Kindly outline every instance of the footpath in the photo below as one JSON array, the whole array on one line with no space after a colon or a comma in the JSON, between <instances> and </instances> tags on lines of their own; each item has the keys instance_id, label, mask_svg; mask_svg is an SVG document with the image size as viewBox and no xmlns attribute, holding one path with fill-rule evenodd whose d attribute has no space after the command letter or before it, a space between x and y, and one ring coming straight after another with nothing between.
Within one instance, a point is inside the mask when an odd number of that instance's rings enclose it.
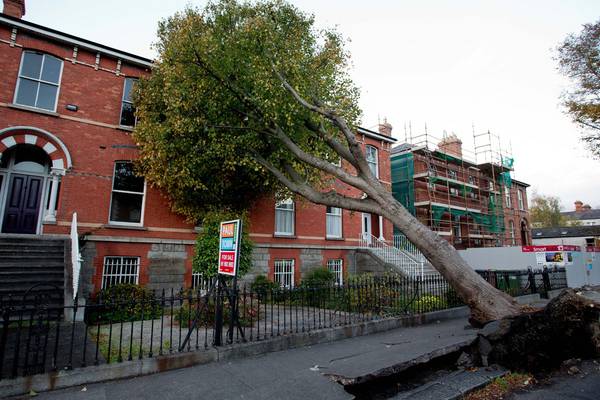
<instances>
[{"instance_id":1,"label":"footpath","mask_svg":"<svg viewBox=\"0 0 600 400\"><path fill-rule=\"evenodd\" d=\"M87 400L114 399L279 399L351 399L356 397L345 391L342 384L354 384L367 382L374 378L390 375L433 358L455 352L472 341L476 337L477 331L469 327L467 320L462 318L419 326L397 329L386 332L272 353L250 358L212 363L147 376L76 387L38 394L37 399L83 399ZM461 389L454 387L442 387L443 383L435 384L436 389L446 393L444 398L456 398ZM486 376L476 376L480 385L494 377L489 372ZM426 392L420 396L414 392L412 398L427 398ZM473 379L467 379L469 385L473 385Z\"/></svg>"}]
</instances>

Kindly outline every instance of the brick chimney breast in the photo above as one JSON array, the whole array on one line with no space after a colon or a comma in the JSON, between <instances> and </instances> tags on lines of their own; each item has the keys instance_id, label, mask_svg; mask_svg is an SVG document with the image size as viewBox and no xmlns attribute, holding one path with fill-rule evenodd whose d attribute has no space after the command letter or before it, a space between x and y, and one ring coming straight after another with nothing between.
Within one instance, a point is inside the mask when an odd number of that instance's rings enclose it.
<instances>
[{"instance_id":1,"label":"brick chimney breast","mask_svg":"<svg viewBox=\"0 0 600 400\"><path fill-rule=\"evenodd\" d=\"M391 138L393 126L387 121L387 118L384 118L384 122L383 123L378 125L378 129L379 133L383 135L390 136Z\"/></svg>"},{"instance_id":2,"label":"brick chimney breast","mask_svg":"<svg viewBox=\"0 0 600 400\"><path fill-rule=\"evenodd\" d=\"M438 143L438 147L441 152L460 158L462 158L462 142L455 134L451 134L443 139Z\"/></svg>"},{"instance_id":3,"label":"brick chimney breast","mask_svg":"<svg viewBox=\"0 0 600 400\"><path fill-rule=\"evenodd\" d=\"M3 8L3 13L16 18L21 19L25 14L25 0L3 0L4 7Z\"/></svg>"},{"instance_id":4,"label":"brick chimney breast","mask_svg":"<svg viewBox=\"0 0 600 400\"><path fill-rule=\"evenodd\" d=\"M579 212L583 211L583 202L582 202L579 200L578 200L574 202L575 210L575 212Z\"/></svg>"}]
</instances>

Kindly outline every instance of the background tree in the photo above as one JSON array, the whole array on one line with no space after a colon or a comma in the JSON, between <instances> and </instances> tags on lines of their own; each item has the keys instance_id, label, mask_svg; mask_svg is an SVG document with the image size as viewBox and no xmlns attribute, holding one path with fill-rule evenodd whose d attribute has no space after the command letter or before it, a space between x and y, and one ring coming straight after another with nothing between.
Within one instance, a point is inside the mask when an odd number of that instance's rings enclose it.
<instances>
[{"instance_id":1,"label":"background tree","mask_svg":"<svg viewBox=\"0 0 600 400\"><path fill-rule=\"evenodd\" d=\"M533 194L531 201L530 212L533 226L542 228L549 227L559 227L579 225L579 221L569 218L561 213L561 204L558 197Z\"/></svg>"},{"instance_id":2,"label":"background tree","mask_svg":"<svg viewBox=\"0 0 600 400\"><path fill-rule=\"evenodd\" d=\"M160 23L156 47L159 55L151 77L140 82L136 102L139 121L134 133L141 150L140 168L149 181L170 193L176 208L192 216L212 208L226 208L233 211L250 206L257 197L270 193L281 196L292 192L318 204L382 215L393 223L417 246L471 308L473 321L484 322L519 313L521 309L511 297L493 288L471 269L449 243L418 221L393 197L390 189L372 174L364 155L363 144L357 140L356 129L359 121L358 90L348 75L349 55L344 48L344 40L335 30L316 29L313 17L282 1L239 3L233 0L208 3L204 10L188 9ZM349 186L357 189L365 195L350 196L345 188ZM341 166L330 161L342 159ZM334 181L339 181L348 186L334 185Z\"/></svg>"},{"instance_id":3,"label":"background tree","mask_svg":"<svg viewBox=\"0 0 600 400\"><path fill-rule=\"evenodd\" d=\"M559 70L572 80L573 86L563 93L563 101L566 111L583 130L582 139L596 157L600 157L600 21L593 24L585 24L580 34L570 34L558 48L558 54Z\"/></svg>"}]
</instances>

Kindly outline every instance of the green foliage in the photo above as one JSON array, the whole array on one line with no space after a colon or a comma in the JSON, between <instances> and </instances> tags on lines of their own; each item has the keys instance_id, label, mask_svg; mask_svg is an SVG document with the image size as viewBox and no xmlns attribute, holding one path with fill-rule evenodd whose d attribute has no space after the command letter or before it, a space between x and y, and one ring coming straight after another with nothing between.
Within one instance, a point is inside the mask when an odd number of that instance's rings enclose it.
<instances>
[{"instance_id":1,"label":"green foliage","mask_svg":"<svg viewBox=\"0 0 600 400\"><path fill-rule=\"evenodd\" d=\"M422 313L440 310L448 308L446 300L438 296L428 294L422 296L413 303L412 307L414 311L418 313Z\"/></svg>"},{"instance_id":2,"label":"green foliage","mask_svg":"<svg viewBox=\"0 0 600 400\"><path fill-rule=\"evenodd\" d=\"M239 214L213 211L204 216L202 226L202 231L198 236L196 240L195 254L192 263L193 271L202 273L205 278L209 278L215 276L217 272L219 252L219 236L220 222L239 218ZM250 270L252 263L252 258L253 244L249 238L249 226L243 213L242 218L243 223L238 277L241 277Z\"/></svg>"},{"instance_id":3,"label":"green foliage","mask_svg":"<svg viewBox=\"0 0 600 400\"><path fill-rule=\"evenodd\" d=\"M141 286L132 284L118 284L102 290L98 294L92 302L98 304L94 307L90 307L85 319L90 323L95 324L99 324L111 322L117 322L154 319L160 317L161 313L161 308L159 302L151 291Z\"/></svg>"},{"instance_id":4,"label":"green foliage","mask_svg":"<svg viewBox=\"0 0 600 400\"><path fill-rule=\"evenodd\" d=\"M350 127L355 126L360 114L358 106L358 90L348 75L349 57L342 38L336 31L317 29L312 16L283 1L275 0L251 2L222 0L209 3L203 10L189 8L161 22L158 31L158 40L155 46L158 56L150 77L140 80L134 98L139 121L133 133L141 153L138 168L148 181L168 193L176 210L196 221L207 211L225 209L235 211L247 209L256 200L266 194L284 195L286 189L256 161L258 156L284 172L292 165L306 182L320 186L328 180L320 171L298 162L273 131L279 129L304 150L325 160L339 159L322 139L323 132L339 138L341 134L330 121L301 106L282 85L278 72L304 97L336 111Z\"/></svg>"},{"instance_id":5,"label":"green foliage","mask_svg":"<svg viewBox=\"0 0 600 400\"><path fill-rule=\"evenodd\" d=\"M251 285L251 291L259 296L259 300L263 301L267 298L268 294L279 288L278 287L278 284L270 280L264 275L257 275Z\"/></svg>"},{"instance_id":6,"label":"green foliage","mask_svg":"<svg viewBox=\"0 0 600 400\"><path fill-rule=\"evenodd\" d=\"M325 267L313 269L303 277L301 284L302 286L311 288L327 286L332 286L335 282L335 275Z\"/></svg>"},{"instance_id":7,"label":"green foliage","mask_svg":"<svg viewBox=\"0 0 600 400\"><path fill-rule=\"evenodd\" d=\"M531 201L530 212L533 227L559 227L579 225L580 221L569 219L561 213L561 204L558 197L550 196L546 196L534 194Z\"/></svg>"},{"instance_id":8,"label":"green foliage","mask_svg":"<svg viewBox=\"0 0 600 400\"><path fill-rule=\"evenodd\" d=\"M600 20L592 24L584 24L582 31L578 34L571 34L559 45L557 57L560 71L574 83L563 94L563 101L566 111L581 128L583 133L582 138L596 157L600 157Z\"/></svg>"}]
</instances>

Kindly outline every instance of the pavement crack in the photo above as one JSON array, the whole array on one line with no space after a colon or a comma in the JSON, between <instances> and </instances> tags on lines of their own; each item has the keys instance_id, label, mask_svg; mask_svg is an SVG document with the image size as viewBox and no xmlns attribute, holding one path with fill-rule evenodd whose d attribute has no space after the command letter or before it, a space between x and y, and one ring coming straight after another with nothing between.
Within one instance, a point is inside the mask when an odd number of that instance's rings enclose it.
<instances>
[{"instance_id":1,"label":"pavement crack","mask_svg":"<svg viewBox=\"0 0 600 400\"><path fill-rule=\"evenodd\" d=\"M339 361L351 358L365 354L372 352L370 351L365 351L361 352L337 358L332 359L328 362L331 364L337 361Z\"/></svg>"},{"instance_id":2,"label":"pavement crack","mask_svg":"<svg viewBox=\"0 0 600 400\"><path fill-rule=\"evenodd\" d=\"M383 342L381 343L387 346L392 346L404 344L411 343L410 339L405 341L395 342Z\"/></svg>"}]
</instances>

